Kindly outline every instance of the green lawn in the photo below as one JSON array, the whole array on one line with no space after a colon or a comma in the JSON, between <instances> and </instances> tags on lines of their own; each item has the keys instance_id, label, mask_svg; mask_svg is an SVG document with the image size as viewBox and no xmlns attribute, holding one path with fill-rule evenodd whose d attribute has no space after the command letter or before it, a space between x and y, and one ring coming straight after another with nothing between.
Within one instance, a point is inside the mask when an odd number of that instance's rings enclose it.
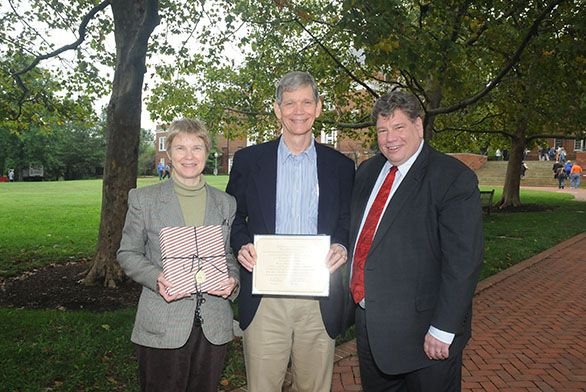
<instances>
[{"instance_id":1,"label":"green lawn","mask_svg":"<svg viewBox=\"0 0 586 392\"><path fill-rule=\"evenodd\" d=\"M12 276L53 262L62 262L91 257L95 251L101 206L101 180L83 180L81 181L0 183L0 204L2 208L0 215L0 277ZM224 191L228 176L206 176L206 181ZM159 178L139 178L138 187L157 183Z\"/></svg>"},{"instance_id":2,"label":"green lawn","mask_svg":"<svg viewBox=\"0 0 586 392\"><path fill-rule=\"evenodd\" d=\"M0 391L137 391L136 364L129 339L134 317L134 308L102 313L80 311L0 309L0 345L3 349L0 358ZM101 194L101 180L28 183L0 183L0 204L3 208L0 218L0 277L7 277L52 262L91 257L96 242ZM487 277L583 231L586 211L586 203L573 201L568 194L522 190L522 202L550 206L548 211L528 213L494 213L484 219L485 237L485 262L482 277ZM230 343L230 352L222 382L227 391L243 384L244 378L240 341ZM227 176L210 177L207 181L223 190L227 181ZM158 182L157 178L139 179L139 187ZM500 196L498 188L494 199Z\"/></svg>"},{"instance_id":3,"label":"green lawn","mask_svg":"<svg viewBox=\"0 0 586 392\"><path fill-rule=\"evenodd\" d=\"M2 328L0 332L0 344L3 348L0 358L0 391L138 391L135 360L131 343L129 339L134 319L134 309L100 313L80 312L68 312L48 310L0 309Z\"/></svg>"},{"instance_id":4,"label":"green lawn","mask_svg":"<svg viewBox=\"0 0 586 392\"><path fill-rule=\"evenodd\" d=\"M492 275L553 246L558 243L584 231L584 221L586 217L586 202L580 202L573 200L573 196L569 194L527 190L522 189L521 194L521 199L524 204L537 204L550 207L550 210L539 212L522 213L518 212L512 213L493 213L484 219L485 254L484 263L481 279ZM502 194L501 189L496 189L494 199L499 200Z\"/></svg>"}]
</instances>

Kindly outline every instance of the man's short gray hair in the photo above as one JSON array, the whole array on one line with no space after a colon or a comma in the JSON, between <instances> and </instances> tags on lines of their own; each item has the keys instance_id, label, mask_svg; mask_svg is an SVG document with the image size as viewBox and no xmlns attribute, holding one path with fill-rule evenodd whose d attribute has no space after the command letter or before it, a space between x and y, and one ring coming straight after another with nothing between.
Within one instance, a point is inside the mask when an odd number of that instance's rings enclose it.
<instances>
[{"instance_id":1,"label":"man's short gray hair","mask_svg":"<svg viewBox=\"0 0 586 392\"><path fill-rule=\"evenodd\" d=\"M276 88L276 101L279 105L282 103L283 93L293 91L306 86L311 86L313 92L313 96L316 103L317 103L319 99L319 95L316 83L312 75L307 72L297 71L292 72L288 73L281 78Z\"/></svg>"}]
</instances>

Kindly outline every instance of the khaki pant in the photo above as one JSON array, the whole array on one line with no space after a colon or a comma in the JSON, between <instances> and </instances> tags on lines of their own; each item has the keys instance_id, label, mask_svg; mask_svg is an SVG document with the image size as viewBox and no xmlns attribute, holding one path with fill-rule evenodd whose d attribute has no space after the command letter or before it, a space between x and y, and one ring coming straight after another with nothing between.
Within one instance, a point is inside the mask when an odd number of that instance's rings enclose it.
<instances>
[{"instance_id":1,"label":"khaki pant","mask_svg":"<svg viewBox=\"0 0 586 392\"><path fill-rule=\"evenodd\" d=\"M329 337L323 324L318 300L302 298L268 297L264 296L252 322L244 332L244 354L247 376L248 388L249 392L281 392L289 361L291 361L292 392L329 392L331 387L335 341Z\"/></svg>"}]
</instances>

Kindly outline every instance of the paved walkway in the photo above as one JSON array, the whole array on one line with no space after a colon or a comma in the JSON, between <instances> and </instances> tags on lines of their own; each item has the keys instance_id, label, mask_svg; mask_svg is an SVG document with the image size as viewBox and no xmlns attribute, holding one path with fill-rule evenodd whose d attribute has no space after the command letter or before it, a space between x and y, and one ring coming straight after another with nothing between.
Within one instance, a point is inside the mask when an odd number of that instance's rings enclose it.
<instances>
[{"instance_id":1,"label":"paved walkway","mask_svg":"<svg viewBox=\"0 0 586 392\"><path fill-rule=\"evenodd\" d=\"M474 301L473 337L464 352L463 391L472 392L505 391L512 392L542 391L547 392L586 392L586 232L545 251L479 283ZM337 348L332 387L332 392L361 391L355 341L350 341Z\"/></svg>"}]
</instances>

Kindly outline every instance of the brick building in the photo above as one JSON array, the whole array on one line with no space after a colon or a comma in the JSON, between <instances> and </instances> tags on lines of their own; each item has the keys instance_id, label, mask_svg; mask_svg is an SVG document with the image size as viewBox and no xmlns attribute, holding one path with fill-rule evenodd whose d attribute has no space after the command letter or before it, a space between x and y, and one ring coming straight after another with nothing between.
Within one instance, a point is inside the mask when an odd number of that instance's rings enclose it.
<instances>
[{"instance_id":1,"label":"brick building","mask_svg":"<svg viewBox=\"0 0 586 392\"><path fill-rule=\"evenodd\" d=\"M372 150L368 148L368 143L366 137L357 140L353 140L348 137L340 136L338 131L333 131L329 133L323 132L316 138L318 142L331 146L344 154L354 161L357 165L374 154ZM214 167L217 162L217 174L228 174L231 168L234 154L238 150L255 143L245 138L227 139L224 135L218 134L213 136L215 139L213 143L219 156L210 155L214 160ZM170 163L166 151L166 138L167 132L164 126L157 126L155 137L155 165L162 161L163 165ZM207 168L211 173L214 168Z\"/></svg>"},{"instance_id":2,"label":"brick building","mask_svg":"<svg viewBox=\"0 0 586 392\"><path fill-rule=\"evenodd\" d=\"M578 163L581 167L586 167L586 139L558 139L550 138L545 141L544 145L533 148L527 155L528 160L539 160L539 149L546 146L550 147L563 147L567 155L567 160Z\"/></svg>"}]
</instances>

